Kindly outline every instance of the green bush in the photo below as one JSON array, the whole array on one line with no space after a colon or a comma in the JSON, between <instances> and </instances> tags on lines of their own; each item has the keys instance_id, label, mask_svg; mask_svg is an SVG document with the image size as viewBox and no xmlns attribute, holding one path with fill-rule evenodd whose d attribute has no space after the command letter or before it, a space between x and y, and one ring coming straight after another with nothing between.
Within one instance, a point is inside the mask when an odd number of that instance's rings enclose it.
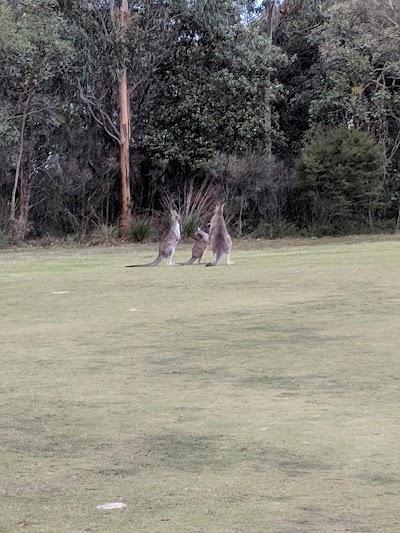
<instances>
[{"instance_id":1,"label":"green bush","mask_svg":"<svg viewBox=\"0 0 400 533\"><path fill-rule=\"evenodd\" d=\"M4 231L0 229L0 248L5 248L11 245L11 241L9 237Z\"/></svg>"},{"instance_id":2,"label":"green bush","mask_svg":"<svg viewBox=\"0 0 400 533\"><path fill-rule=\"evenodd\" d=\"M304 148L297 162L298 178L296 189L300 210L301 225L311 228L336 228L336 233L340 233L339 227L354 223L372 226L373 219L380 204L382 190L383 164L382 150L378 143L367 133L357 130L350 131L344 126L332 129L318 129L308 136Z\"/></svg>"},{"instance_id":3,"label":"green bush","mask_svg":"<svg viewBox=\"0 0 400 533\"><path fill-rule=\"evenodd\" d=\"M181 225L181 231L183 237L194 237L196 233L198 227L201 225L199 217L194 213L182 216Z\"/></svg>"},{"instance_id":4,"label":"green bush","mask_svg":"<svg viewBox=\"0 0 400 533\"><path fill-rule=\"evenodd\" d=\"M101 243L110 243L118 239L119 235L119 231L118 226L114 225L100 224L97 228L95 235L97 240Z\"/></svg>"},{"instance_id":5,"label":"green bush","mask_svg":"<svg viewBox=\"0 0 400 533\"><path fill-rule=\"evenodd\" d=\"M137 242L143 243L142 242L149 238L151 232L151 228L152 224L151 219L147 217L134 217L131 222L128 231L128 237L133 239L136 243Z\"/></svg>"}]
</instances>

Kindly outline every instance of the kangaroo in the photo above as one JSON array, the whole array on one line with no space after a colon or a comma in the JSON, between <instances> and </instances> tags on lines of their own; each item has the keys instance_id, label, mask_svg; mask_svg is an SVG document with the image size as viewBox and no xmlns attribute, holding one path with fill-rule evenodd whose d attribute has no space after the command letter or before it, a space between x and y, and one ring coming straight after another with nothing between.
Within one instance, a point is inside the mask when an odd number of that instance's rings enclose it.
<instances>
[{"instance_id":1,"label":"kangaroo","mask_svg":"<svg viewBox=\"0 0 400 533\"><path fill-rule=\"evenodd\" d=\"M181 235L179 222L181 219L180 215L175 210L171 210L171 225L169 230L162 238L159 245L159 253L157 258L153 262L146 264L131 265L127 265L127 267L152 267L157 266L165 257L167 260L167 266L175 266L172 261L173 254L180 239Z\"/></svg>"},{"instance_id":2,"label":"kangaroo","mask_svg":"<svg viewBox=\"0 0 400 533\"><path fill-rule=\"evenodd\" d=\"M210 223L210 244L213 254L213 263L207 263L206 266L215 266L219 265L223 255L227 253L227 265L235 264L230 260L230 255L232 247L232 240L227 230L223 214L224 203L216 205L215 211Z\"/></svg>"},{"instance_id":3,"label":"kangaroo","mask_svg":"<svg viewBox=\"0 0 400 533\"><path fill-rule=\"evenodd\" d=\"M209 236L207 233L198 228L196 234L198 238L192 249L192 255L191 259L183 263L180 263L180 265L189 265L193 264L197 259L199 264L201 264L201 260L207 248L210 241Z\"/></svg>"}]
</instances>

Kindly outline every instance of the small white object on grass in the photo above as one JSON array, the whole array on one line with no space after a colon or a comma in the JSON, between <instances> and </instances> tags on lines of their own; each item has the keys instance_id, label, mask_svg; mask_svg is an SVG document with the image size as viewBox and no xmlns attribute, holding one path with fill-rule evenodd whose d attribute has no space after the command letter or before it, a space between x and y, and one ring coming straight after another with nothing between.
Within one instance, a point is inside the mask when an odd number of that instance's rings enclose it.
<instances>
[{"instance_id":1,"label":"small white object on grass","mask_svg":"<svg viewBox=\"0 0 400 533\"><path fill-rule=\"evenodd\" d=\"M127 505L121 502L115 502L113 503L108 503L100 505L99 504L96 508L100 510L107 510L122 509L127 507Z\"/></svg>"},{"instance_id":2,"label":"small white object on grass","mask_svg":"<svg viewBox=\"0 0 400 533\"><path fill-rule=\"evenodd\" d=\"M136 311L139 309L133 308L129 310L132 312Z\"/></svg>"},{"instance_id":3,"label":"small white object on grass","mask_svg":"<svg viewBox=\"0 0 400 533\"><path fill-rule=\"evenodd\" d=\"M66 294L70 291L53 291L52 294Z\"/></svg>"}]
</instances>

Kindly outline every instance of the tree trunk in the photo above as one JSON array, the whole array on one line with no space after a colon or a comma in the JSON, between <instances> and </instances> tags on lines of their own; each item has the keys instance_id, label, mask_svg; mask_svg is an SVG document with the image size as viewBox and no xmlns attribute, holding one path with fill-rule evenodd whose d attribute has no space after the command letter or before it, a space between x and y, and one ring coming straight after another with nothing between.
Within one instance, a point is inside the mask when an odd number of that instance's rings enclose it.
<instances>
[{"instance_id":1,"label":"tree trunk","mask_svg":"<svg viewBox=\"0 0 400 533\"><path fill-rule=\"evenodd\" d=\"M242 197L241 196L240 205L239 219L238 226L238 237L242 237L243 225L243 218L244 202L244 198Z\"/></svg>"},{"instance_id":2,"label":"tree trunk","mask_svg":"<svg viewBox=\"0 0 400 533\"><path fill-rule=\"evenodd\" d=\"M119 82L119 97L120 119L120 175L121 203L119 223L121 236L124 236L131 220L131 201L130 178L129 155L129 148L131 137L130 110L130 98L127 80L127 68L123 67ZM128 20L129 10L127 0L122 0L121 11L121 31L123 36Z\"/></svg>"},{"instance_id":3,"label":"tree trunk","mask_svg":"<svg viewBox=\"0 0 400 533\"><path fill-rule=\"evenodd\" d=\"M11 231L14 231L15 227L16 219L16 194L21 174L23 153L24 139L26 119L27 107L26 105L21 128L20 141L20 147L16 166L15 177L12 192L10 206L9 222Z\"/></svg>"},{"instance_id":4,"label":"tree trunk","mask_svg":"<svg viewBox=\"0 0 400 533\"><path fill-rule=\"evenodd\" d=\"M106 208L105 219L105 223L108 227L109 221L109 216L110 198L110 184L111 183L107 182L106 199Z\"/></svg>"},{"instance_id":5,"label":"tree trunk","mask_svg":"<svg viewBox=\"0 0 400 533\"><path fill-rule=\"evenodd\" d=\"M265 103L264 128L265 132L265 151L268 162L271 162L272 158L271 114L271 108L272 86L270 73L267 74L265 82L265 91L264 95ZM275 1L273 0L268 0L266 8L266 32L267 42L266 53L268 57L268 61L270 61L272 46L272 19Z\"/></svg>"},{"instance_id":6,"label":"tree trunk","mask_svg":"<svg viewBox=\"0 0 400 533\"><path fill-rule=\"evenodd\" d=\"M130 126L130 114L129 97L127 85L127 73L125 66L119 84L120 125L120 171L121 181L120 185L121 191L121 203L120 218L119 222L121 235L125 235L131 219L131 201L130 180L129 157L129 146L131 137Z\"/></svg>"},{"instance_id":7,"label":"tree trunk","mask_svg":"<svg viewBox=\"0 0 400 533\"><path fill-rule=\"evenodd\" d=\"M400 230L400 207L399 205L398 210L397 216L396 227L395 232L399 232Z\"/></svg>"},{"instance_id":8,"label":"tree trunk","mask_svg":"<svg viewBox=\"0 0 400 533\"><path fill-rule=\"evenodd\" d=\"M20 145L18 157L16 167L14 183L12 191L10 206L10 211L8 224L9 226L9 230L11 233L15 232L16 226L16 194L19 182L21 178L23 154L24 150L25 134L27 115L33 93L33 86L29 92L25 104L23 118L21 128L20 141Z\"/></svg>"},{"instance_id":9,"label":"tree trunk","mask_svg":"<svg viewBox=\"0 0 400 533\"><path fill-rule=\"evenodd\" d=\"M20 212L16 226L16 237L19 239L24 239L27 233L28 227L28 218L30 206L30 197L32 177L32 163L29 157L26 167L26 172L21 176L22 180L21 187L20 208Z\"/></svg>"}]
</instances>

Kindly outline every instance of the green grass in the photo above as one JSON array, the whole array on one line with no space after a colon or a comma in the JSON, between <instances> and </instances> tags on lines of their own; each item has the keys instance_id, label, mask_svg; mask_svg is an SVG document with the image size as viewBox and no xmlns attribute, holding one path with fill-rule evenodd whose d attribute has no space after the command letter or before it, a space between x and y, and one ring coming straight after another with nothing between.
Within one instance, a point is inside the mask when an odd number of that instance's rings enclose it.
<instances>
[{"instance_id":1,"label":"green grass","mask_svg":"<svg viewBox=\"0 0 400 533\"><path fill-rule=\"evenodd\" d=\"M399 366L400 248L398 239L354 242L337 239L318 246L266 246L266 242L246 243L234 248L235 266L166 268L124 269L124 265L154 259L156 246L8 251L0 253L0 363L0 532L157 532L267 533L400 532L400 463L398 456L400 437L400 375ZM125 510L98 511L95 506L116 500L128 504ZM190 245L181 247L174 260L186 260L190 255Z\"/></svg>"}]
</instances>

